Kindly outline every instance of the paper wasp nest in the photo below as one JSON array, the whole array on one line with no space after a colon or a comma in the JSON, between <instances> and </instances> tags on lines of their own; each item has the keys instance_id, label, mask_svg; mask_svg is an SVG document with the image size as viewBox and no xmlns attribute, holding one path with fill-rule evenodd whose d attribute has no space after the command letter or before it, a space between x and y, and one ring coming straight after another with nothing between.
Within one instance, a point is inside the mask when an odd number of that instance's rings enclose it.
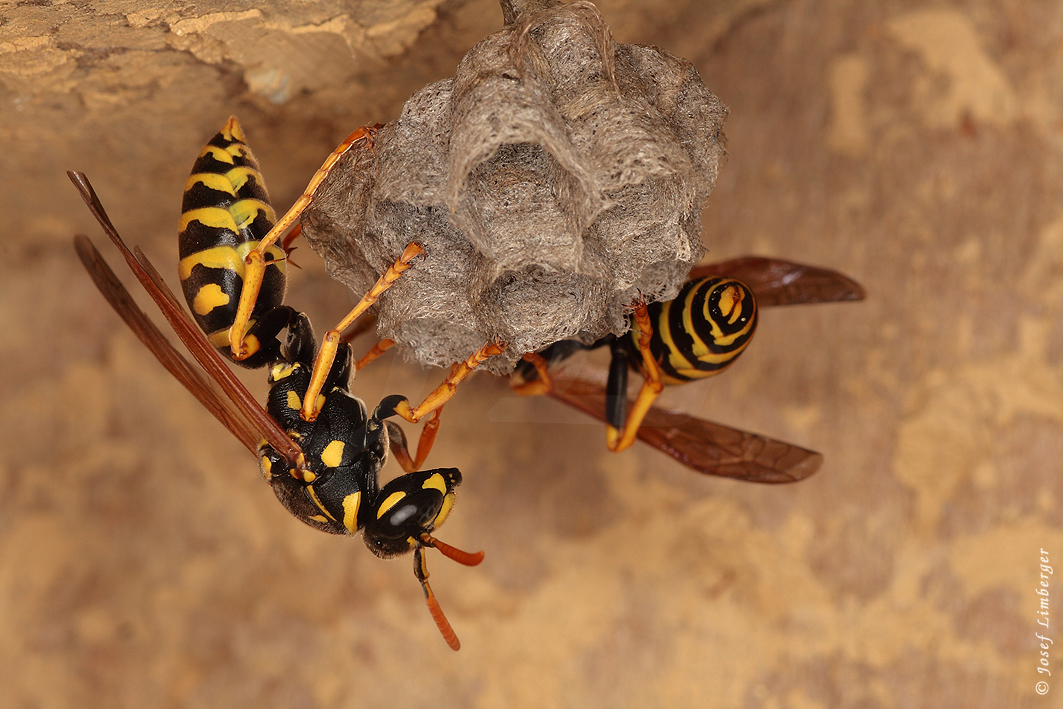
<instances>
[{"instance_id":1,"label":"paper wasp nest","mask_svg":"<svg viewBox=\"0 0 1063 709\"><path fill-rule=\"evenodd\" d=\"M506 340L509 349L483 365L498 374L508 373L519 356L564 338L576 337L588 342L626 329L623 313L639 292L649 301L673 298L691 266L702 257L700 214L714 185L724 149L721 131L727 108L706 88L692 64L656 48L615 43L595 6L587 1L564 4L551 0L502 0L505 27L475 46L460 63L454 77L426 86L407 101L399 118L378 131L371 150L355 148L338 164L303 217L303 234L336 276L360 297L412 240L427 251L382 297L377 311L379 336L394 339L406 355L424 364L445 365L462 360L488 340Z\"/></svg>"}]
</instances>

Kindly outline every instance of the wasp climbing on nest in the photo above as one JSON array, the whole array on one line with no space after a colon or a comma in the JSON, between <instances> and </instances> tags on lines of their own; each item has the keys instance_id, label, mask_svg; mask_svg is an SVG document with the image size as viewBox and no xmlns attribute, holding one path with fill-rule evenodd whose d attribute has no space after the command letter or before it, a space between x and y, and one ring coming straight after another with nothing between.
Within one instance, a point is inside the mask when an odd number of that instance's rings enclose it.
<instances>
[{"instance_id":1,"label":"wasp climbing on nest","mask_svg":"<svg viewBox=\"0 0 1063 709\"><path fill-rule=\"evenodd\" d=\"M286 509L303 522L328 533L351 535L361 532L368 549L384 559L413 551L415 576L421 584L429 610L447 643L456 651L461 645L429 586L424 549L432 546L451 559L471 567L482 562L483 554L460 551L432 536L451 512L462 474L454 467L420 471L435 438L439 412L460 381L482 360L500 350L501 345L488 345L454 368L444 383L416 408L402 395L386 396L372 412L348 389L353 364L350 344L340 342L323 358L307 316L284 303L286 252L266 240L275 220L258 166L234 117L203 150L186 185L180 228L180 279L195 325L140 248L129 249L111 222L84 173L67 173L89 208L202 370L179 354L139 307L87 237L75 237L76 251L101 293L156 358L242 443L259 458L261 471ZM238 340L243 354L229 359L248 368L269 367L269 391L264 409L233 374L219 353L231 354L230 331L240 315L247 278L246 255L264 253L260 294L254 298ZM344 321L353 322L423 251L412 243ZM396 416L415 422L431 413L412 456L401 428L389 418ZM406 473L380 487L377 477L391 451Z\"/></svg>"},{"instance_id":2,"label":"wasp climbing on nest","mask_svg":"<svg viewBox=\"0 0 1063 709\"><path fill-rule=\"evenodd\" d=\"M823 455L785 442L652 406L665 385L681 384L715 375L730 366L746 348L757 327L758 307L861 300L866 296L861 285L838 272L777 259L746 257L695 268L677 297L672 301L634 304L630 331L620 336L610 335L586 346L575 340L561 340L536 353L528 353L518 365L510 382L519 394L548 394L607 423L607 446L614 451L627 449L636 437L701 473L763 483L795 482L814 474L821 464ZM610 347L611 360L606 387L589 381L554 377L548 369L580 350ZM629 410L627 398L628 371L632 368L643 376L643 385Z\"/></svg>"}]
</instances>

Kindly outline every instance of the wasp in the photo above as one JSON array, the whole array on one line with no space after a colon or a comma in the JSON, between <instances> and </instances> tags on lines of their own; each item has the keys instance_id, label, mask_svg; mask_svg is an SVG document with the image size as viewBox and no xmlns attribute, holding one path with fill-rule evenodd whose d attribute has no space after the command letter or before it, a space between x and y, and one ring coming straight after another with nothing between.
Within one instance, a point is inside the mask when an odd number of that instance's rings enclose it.
<instances>
[{"instance_id":1,"label":"wasp","mask_svg":"<svg viewBox=\"0 0 1063 709\"><path fill-rule=\"evenodd\" d=\"M674 301L634 304L630 331L621 336L609 335L587 346L575 340L561 340L536 353L527 353L517 367L510 382L520 394L548 394L607 423L607 446L614 451L627 449L636 437L701 473L763 483L795 482L811 475L820 467L823 455L785 442L652 406L665 385L676 385L716 375L731 365L746 348L757 327L758 307L862 300L866 294L860 284L835 271L777 259L746 257L695 268ZM611 357L606 387L586 380L558 378L548 368L578 351L609 346ZM629 410L627 390L629 369L641 373L644 383Z\"/></svg>"},{"instance_id":2,"label":"wasp","mask_svg":"<svg viewBox=\"0 0 1063 709\"><path fill-rule=\"evenodd\" d=\"M229 324L240 298L244 275L242 254L257 247L275 219L260 172L234 118L203 150L188 181L181 220L179 276L195 320L194 324L144 253L128 249L84 174L70 171L69 177L130 268L200 366L202 372L176 351L135 302L87 237L75 236L75 247L82 262L104 297L160 362L259 459L261 472L285 508L304 523L328 533L351 535L361 532L368 549L384 559L413 551L415 575L421 585L430 612L449 647L461 647L429 584L424 549L432 546L451 559L471 567L482 562L483 553L467 553L442 542L431 535L449 516L462 478L457 468L419 470L435 437L439 412L457 384L478 363L477 354L454 368L446 381L415 410L403 395L386 396L372 412L348 388L353 365L350 344L338 343L323 375L315 371L321 355L309 318L284 303L286 253L280 248L267 249L270 259L264 272L265 296L257 301L243 343L250 354L237 362L249 368L269 367L269 392L263 409L223 361ZM422 252L415 245L405 251L360 303L363 312ZM390 417L410 418L413 412L434 414L424 427L415 456L410 454L403 430ZM391 451L406 473L381 487L377 477ZM310 398L314 417L304 416Z\"/></svg>"}]
</instances>

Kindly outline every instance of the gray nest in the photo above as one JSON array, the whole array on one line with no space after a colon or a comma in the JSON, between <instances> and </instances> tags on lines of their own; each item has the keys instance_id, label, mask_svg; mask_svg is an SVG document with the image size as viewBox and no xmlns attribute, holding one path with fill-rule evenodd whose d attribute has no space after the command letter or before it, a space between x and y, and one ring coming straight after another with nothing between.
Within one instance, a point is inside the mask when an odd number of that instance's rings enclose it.
<instances>
[{"instance_id":1,"label":"gray nest","mask_svg":"<svg viewBox=\"0 0 1063 709\"><path fill-rule=\"evenodd\" d=\"M454 77L428 85L408 100L399 118L378 131L371 150L355 148L333 170L302 219L303 234L334 275L360 298L412 240L427 252L382 297L377 307L378 335L395 340L401 352L422 364L444 366L464 359L487 341L504 340L509 348L483 365L497 374L507 374L521 355L568 337L588 342L628 329L623 313L639 294L649 301L673 298L689 270L702 256L700 214L715 183L724 149L721 129L728 110L705 86L693 65L657 48L615 43L596 7L587 1L564 4L551 0L502 0L505 27L475 46L460 63Z\"/></svg>"}]
</instances>

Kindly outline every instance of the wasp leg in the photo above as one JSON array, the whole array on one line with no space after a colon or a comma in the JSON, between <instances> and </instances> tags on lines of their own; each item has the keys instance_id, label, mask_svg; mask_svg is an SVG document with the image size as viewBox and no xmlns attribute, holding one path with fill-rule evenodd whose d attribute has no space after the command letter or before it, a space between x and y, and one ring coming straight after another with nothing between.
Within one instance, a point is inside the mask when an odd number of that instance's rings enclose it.
<instances>
[{"instance_id":1,"label":"wasp leg","mask_svg":"<svg viewBox=\"0 0 1063 709\"><path fill-rule=\"evenodd\" d=\"M252 311L262 285L263 277L266 268L265 253L296 220L310 203L320 185L341 157L356 143L364 140L371 151L373 137L379 125L360 127L348 136L330 155L314 175L303 194L280 220L271 228L269 232L245 258L245 269L241 295L233 325L230 330L230 345L234 358L240 359L247 355L243 342Z\"/></svg>"},{"instance_id":2,"label":"wasp leg","mask_svg":"<svg viewBox=\"0 0 1063 709\"><path fill-rule=\"evenodd\" d=\"M660 367L651 353L650 344L653 332L645 303L639 303L634 310L635 321L640 331L638 346L642 359L641 368L644 380L642 387L627 417L622 429L617 429L614 422L607 425L607 447L613 451L621 451L631 446L635 439L639 428L652 405L663 389ZM624 390L615 394L621 397L625 396Z\"/></svg>"},{"instance_id":3,"label":"wasp leg","mask_svg":"<svg viewBox=\"0 0 1063 709\"><path fill-rule=\"evenodd\" d=\"M526 353L516 365L510 377L510 384L515 393L521 396L552 393L554 385L548 370L580 351L596 349L611 344L617 339L613 336L608 335L588 345L576 340L560 340L536 352Z\"/></svg>"},{"instance_id":4,"label":"wasp leg","mask_svg":"<svg viewBox=\"0 0 1063 709\"><path fill-rule=\"evenodd\" d=\"M370 351L356 362L355 369L356 372L360 370L376 359L393 346L395 345L395 341L388 339L381 339Z\"/></svg>"},{"instance_id":5,"label":"wasp leg","mask_svg":"<svg viewBox=\"0 0 1063 709\"><path fill-rule=\"evenodd\" d=\"M317 417L316 398L324 383L325 376L329 370L339 345L341 332L348 327L378 299L410 266L410 262L417 256L424 253L420 246L411 242L397 260L378 280L355 307L335 328L325 333L314 365L313 374L301 412L303 420L312 421Z\"/></svg>"},{"instance_id":6,"label":"wasp leg","mask_svg":"<svg viewBox=\"0 0 1063 709\"><path fill-rule=\"evenodd\" d=\"M291 245L301 234L301 224L297 224L283 239L280 246L285 255L285 260L288 265L301 270L301 266L292 258L292 253L297 249Z\"/></svg>"},{"instance_id":7,"label":"wasp leg","mask_svg":"<svg viewBox=\"0 0 1063 709\"><path fill-rule=\"evenodd\" d=\"M383 421L389 435L389 444L390 450L395 459L403 469L405 473L417 472L413 457L409 453L407 440L403 429L396 423L392 421ZM376 417L379 412L379 407L373 416Z\"/></svg>"},{"instance_id":8,"label":"wasp leg","mask_svg":"<svg viewBox=\"0 0 1063 709\"><path fill-rule=\"evenodd\" d=\"M345 342L351 342L365 334L371 330L377 325L376 317L370 316L368 317L360 318L358 322L347 331L346 331L341 339Z\"/></svg>"},{"instance_id":9,"label":"wasp leg","mask_svg":"<svg viewBox=\"0 0 1063 709\"><path fill-rule=\"evenodd\" d=\"M390 449L396 460L406 473L416 472L422 467L432 448L438 432L442 406L433 412L432 417L427 420L422 428L415 455L411 456L409 450L405 433L399 425L391 421L385 421L389 436ZM374 417L385 417L394 413L394 411L378 407ZM405 401L404 397L395 397L400 400Z\"/></svg>"},{"instance_id":10,"label":"wasp leg","mask_svg":"<svg viewBox=\"0 0 1063 709\"><path fill-rule=\"evenodd\" d=\"M511 378L511 389L520 396L543 395L549 394L553 389L553 382L548 370L548 363L541 355L535 352L528 352L523 355L522 359L534 367L538 375L538 379L527 381L517 382Z\"/></svg>"},{"instance_id":11,"label":"wasp leg","mask_svg":"<svg viewBox=\"0 0 1063 709\"><path fill-rule=\"evenodd\" d=\"M294 248L290 246L301 234L301 224L298 224L286 235L282 241L281 246L282 250L287 254Z\"/></svg>"},{"instance_id":12,"label":"wasp leg","mask_svg":"<svg viewBox=\"0 0 1063 709\"><path fill-rule=\"evenodd\" d=\"M433 415L424 425L418 442L417 453L413 460L414 470L419 469L428 455L438 432L440 415L443 407L453 396L459 383L487 358L503 351L506 346L501 343L489 343L481 347L465 361L454 365L448 377L417 407L413 408L406 397L399 395L386 396L375 409L374 416L382 420L396 415L411 423L416 423L429 414Z\"/></svg>"},{"instance_id":13,"label":"wasp leg","mask_svg":"<svg viewBox=\"0 0 1063 709\"><path fill-rule=\"evenodd\" d=\"M415 409L411 409L408 400L404 399L396 405L394 409L395 413L411 423L416 423L424 416L440 408L453 397L458 384L462 381L478 366L485 360L504 351L506 343L487 343L481 347L463 362L455 364L446 379Z\"/></svg>"},{"instance_id":14,"label":"wasp leg","mask_svg":"<svg viewBox=\"0 0 1063 709\"><path fill-rule=\"evenodd\" d=\"M416 455L414 459L414 470L419 470L424 463L433 445L437 435L440 424L439 421L443 407L441 405L432 412L432 416L425 422L422 428L418 443Z\"/></svg>"},{"instance_id":15,"label":"wasp leg","mask_svg":"<svg viewBox=\"0 0 1063 709\"><path fill-rule=\"evenodd\" d=\"M629 359L624 343L619 339L614 339L610 344L611 357L605 393L605 416L604 420L608 426L618 429L624 428L627 417L627 395L629 376Z\"/></svg>"}]
</instances>

